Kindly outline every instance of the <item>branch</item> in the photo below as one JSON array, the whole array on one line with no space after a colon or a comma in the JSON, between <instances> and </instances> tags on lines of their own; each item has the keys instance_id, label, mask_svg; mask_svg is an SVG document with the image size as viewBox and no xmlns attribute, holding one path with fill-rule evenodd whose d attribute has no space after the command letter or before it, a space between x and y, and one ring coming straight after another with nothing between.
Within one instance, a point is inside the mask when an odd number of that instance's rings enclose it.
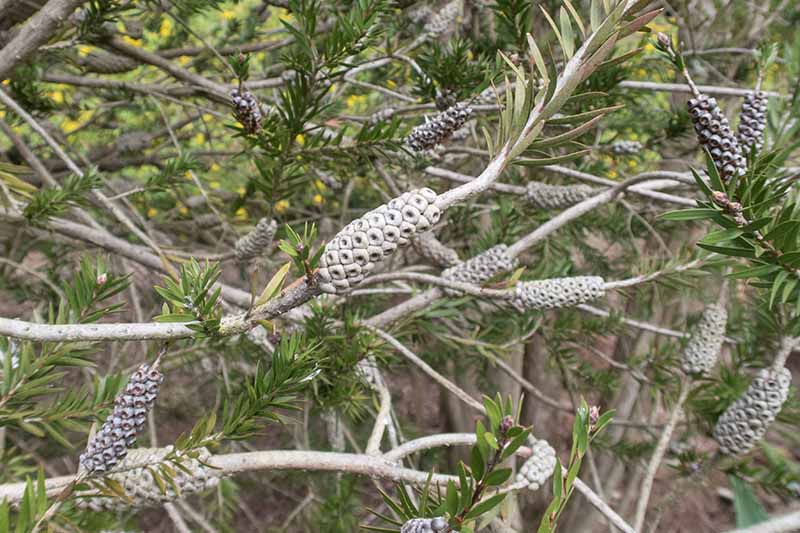
<instances>
[{"instance_id":1,"label":"branch","mask_svg":"<svg viewBox=\"0 0 800 533\"><path fill-rule=\"evenodd\" d=\"M24 61L36 51L38 47L47 42L70 14L79 6L84 3L84 0L50 0L19 30L14 38L0 50L0 80L7 79L16 66Z\"/></svg>"},{"instance_id":2,"label":"branch","mask_svg":"<svg viewBox=\"0 0 800 533\"><path fill-rule=\"evenodd\" d=\"M681 382L681 387L678 399L671 413L667 424L664 428L649 463L639 492L634 523L634 530L641 531L644 524L647 508L656 474L666 451L670 440L677 423L683 413L683 406L688 396L691 387L690 386L688 380L684 378Z\"/></svg>"}]
</instances>

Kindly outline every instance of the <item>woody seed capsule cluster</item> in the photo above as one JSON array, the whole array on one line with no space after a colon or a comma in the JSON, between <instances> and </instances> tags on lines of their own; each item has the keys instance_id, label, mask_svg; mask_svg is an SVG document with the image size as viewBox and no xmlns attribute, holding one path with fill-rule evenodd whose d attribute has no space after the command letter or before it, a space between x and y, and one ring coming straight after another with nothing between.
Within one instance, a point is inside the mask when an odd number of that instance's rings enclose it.
<instances>
[{"instance_id":1,"label":"woody seed capsule cluster","mask_svg":"<svg viewBox=\"0 0 800 533\"><path fill-rule=\"evenodd\" d=\"M116 74L130 71L138 67L139 64L133 59L127 57L109 53L92 51L84 57L78 59L78 62L86 71L104 74Z\"/></svg>"},{"instance_id":2,"label":"woody seed capsule cluster","mask_svg":"<svg viewBox=\"0 0 800 533\"><path fill-rule=\"evenodd\" d=\"M246 235L236 241L234 251L237 259L241 262L245 262L255 258L263 254L271 243L277 229L277 221L266 218L261 218L254 229Z\"/></svg>"},{"instance_id":3,"label":"woody seed capsule cluster","mask_svg":"<svg viewBox=\"0 0 800 533\"><path fill-rule=\"evenodd\" d=\"M735 455L747 452L760 440L781 409L788 396L789 387L791 383L791 375L788 369L782 367L762 369L757 375L743 395L727 408L718 420L714 430L714 437L723 453Z\"/></svg>"},{"instance_id":4,"label":"woody seed capsule cluster","mask_svg":"<svg viewBox=\"0 0 800 533\"><path fill-rule=\"evenodd\" d=\"M180 461L180 467L169 464L175 473L171 483L165 479L163 492L147 467L162 463L173 448L171 446L164 448L144 448L131 450L130 454L119 464L118 471L108 476L121 485L129 499L101 496L76 499L77 506L98 512L103 511L120 511L132 508L156 507L178 499L186 495L200 492L217 485L222 472L204 465L210 456L208 450L202 449L197 459L185 457Z\"/></svg>"},{"instance_id":5,"label":"woody seed capsule cluster","mask_svg":"<svg viewBox=\"0 0 800 533\"><path fill-rule=\"evenodd\" d=\"M527 183L525 199L539 209L561 209L569 207L590 197L596 193L595 189L587 185L574 185L568 186L554 185L550 185L540 182L532 181Z\"/></svg>"},{"instance_id":6,"label":"woody seed capsule cluster","mask_svg":"<svg viewBox=\"0 0 800 533\"><path fill-rule=\"evenodd\" d=\"M727 321L727 313L724 307L713 303L706 308L683 353L681 365L684 372L688 374L701 374L712 368L716 362L723 342Z\"/></svg>"},{"instance_id":7,"label":"woody seed capsule cluster","mask_svg":"<svg viewBox=\"0 0 800 533\"><path fill-rule=\"evenodd\" d=\"M637 141L624 140L615 142L610 146L610 150L613 154L620 155L635 155L639 153L642 148L642 144Z\"/></svg>"},{"instance_id":8,"label":"woody seed capsule cluster","mask_svg":"<svg viewBox=\"0 0 800 533\"><path fill-rule=\"evenodd\" d=\"M451 267L461 263L461 261L456 251L440 242L435 236L431 230L420 235L414 239L413 243L418 252L425 258L438 266L445 268Z\"/></svg>"},{"instance_id":9,"label":"woody seed capsule cluster","mask_svg":"<svg viewBox=\"0 0 800 533\"><path fill-rule=\"evenodd\" d=\"M518 263L517 259L509 255L507 245L501 244L488 249L482 253L466 261L447 269L442 272L442 277L447 280L478 285L482 284L501 272L507 272L515 268ZM458 294L458 291L446 290L447 294Z\"/></svg>"},{"instance_id":10,"label":"woody seed capsule cluster","mask_svg":"<svg viewBox=\"0 0 800 533\"><path fill-rule=\"evenodd\" d=\"M320 259L318 277L319 286L322 291L328 293L337 293L357 285L387 256L394 252L398 246L405 246L414 234L426 231L439 220L441 213L435 202L437 194L429 188L423 188L410 191L371 211L347 225L326 245L325 250Z\"/></svg>"},{"instance_id":11,"label":"woody seed capsule cluster","mask_svg":"<svg viewBox=\"0 0 800 533\"><path fill-rule=\"evenodd\" d=\"M430 16L430 17L424 27L425 32L435 36L444 33L453 25L460 13L460 0L454 0L445 5L440 11Z\"/></svg>"},{"instance_id":12,"label":"woody seed capsule cluster","mask_svg":"<svg viewBox=\"0 0 800 533\"><path fill-rule=\"evenodd\" d=\"M603 278L595 276L578 276L574 277L557 278L524 282L517 284L512 302L514 306L521 310L548 309L567 307L573 306L600 298L605 294L605 283Z\"/></svg>"},{"instance_id":13,"label":"woody seed capsule cluster","mask_svg":"<svg viewBox=\"0 0 800 533\"><path fill-rule=\"evenodd\" d=\"M411 133L405 140L407 145L413 150L418 152L431 149L443 141L447 139L457 130L463 126L472 113L472 108L462 103L458 103L438 115L433 119L421 125L414 128Z\"/></svg>"},{"instance_id":14,"label":"woody seed capsule cluster","mask_svg":"<svg viewBox=\"0 0 800 533\"><path fill-rule=\"evenodd\" d=\"M152 407L164 378L162 373L156 368L144 363L135 371L126 387L116 399L113 411L105 421L102 427L89 443L86 450L80 457L80 464L90 474L101 474L110 470L126 456L130 447L135 443L137 435L145 424L147 413Z\"/></svg>"},{"instance_id":15,"label":"woody seed capsule cluster","mask_svg":"<svg viewBox=\"0 0 800 533\"><path fill-rule=\"evenodd\" d=\"M723 181L728 180L735 176L742 176L746 171L746 161L738 142L730 128L728 121L722 112L714 98L701 94L697 98L693 98L688 101L688 107L690 118L694 126L700 144L707 148Z\"/></svg>"},{"instance_id":16,"label":"woody seed capsule cluster","mask_svg":"<svg viewBox=\"0 0 800 533\"><path fill-rule=\"evenodd\" d=\"M262 115L260 105L254 95L250 91L245 90L240 93L237 89L231 90L231 95L234 105L236 118L242 125L247 133L252 134L258 131L261 127Z\"/></svg>"},{"instance_id":17,"label":"woody seed capsule cluster","mask_svg":"<svg viewBox=\"0 0 800 533\"><path fill-rule=\"evenodd\" d=\"M763 145L763 141L764 131L766 127L766 116L768 96L763 92L751 92L745 96L740 115L740 119L736 137L744 153L749 153L754 146L758 152Z\"/></svg>"},{"instance_id":18,"label":"woody seed capsule cluster","mask_svg":"<svg viewBox=\"0 0 800 533\"><path fill-rule=\"evenodd\" d=\"M407 521L402 527L400 533L433 533L446 530L448 526L447 521L442 517L437 517L433 518L414 518Z\"/></svg>"},{"instance_id":19,"label":"woody seed capsule cluster","mask_svg":"<svg viewBox=\"0 0 800 533\"><path fill-rule=\"evenodd\" d=\"M531 446L532 450L532 455L527 459L518 472L516 478L516 482L521 484L526 482L526 488L533 490L538 490L551 475L553 474L556 462L556 457L555 450L544 440L540 440L530 439L533 441Z\"/></svg>"}]
</instances>

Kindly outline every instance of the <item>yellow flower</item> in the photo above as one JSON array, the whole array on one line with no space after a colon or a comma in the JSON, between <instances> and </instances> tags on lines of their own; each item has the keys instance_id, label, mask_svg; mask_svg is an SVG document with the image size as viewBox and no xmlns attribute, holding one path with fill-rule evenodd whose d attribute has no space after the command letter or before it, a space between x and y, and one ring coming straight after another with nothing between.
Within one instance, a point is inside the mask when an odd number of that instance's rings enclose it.
<instances>
[{"instance_id":1,"label":"yellow flower","mask_svg":"<svg viewBox=\"0 0 800 533\"><path fill-rule=\"evenodd\" d=\"M136 47L141 47L142 45L142 40L140 39L135 39L129 36L130 35L125 35L124 37L123 35L123 40L130 45Z\"/></svg>"},{"instance_id":2,"label":"yellow flower","mask_svg":"<svg viewBox=\"0 0 800 533\"><path fill-rule=\"evenodd\" d=\"M323 197L319 194L315 194L312 199L313 204L318 207L322 205L324 201Z\"/></svg>"},{"instance_id":3,"label":"yellow flower","mask_svg":"<svg viewBox=\"0 0 800 533\"><path fill-rule=\"evenodd\" d=\"M274 211L279 214L283 214L284 213L288 210L289 206L289 202L286 200L281 200L276 203L274 207Z\"/></svg>"},{"instance_id":4,"label":"yellow flower","mask_svg":"<svg viewBox=\"0 0 800 533\"><path fill-rule=\"evenodd\" d=\"M227 9L222 11L221 15L222 19L227 21L235 18L235 12L232 10Z\"/></svg>"},{"instance_id":5,"label":"yellow flower","mask_svg":"<svg viewBox=\"0 0 800 533\"><path fill-rule=\"evenodd\" d=\"M636 73L638 77L643 78L647 76L647 72L645 69L641 68L637 70Z\"/></svg>"},{"instance_id":6,"label":"yellow flower","mask_svg":"<svg viewBox=\"0 0 800 533\"><path fill-rule=\"evenodd\" d=\"M0 110L0 119L4 119L6 114L5 115L5 111Z\"/></svg>"},{"instance_id":7,"label":"yellow flower","mask_svg":"<svg viewBox=\"0 0 800 533\"><path fill-rule=\"evenodd\" d=\"M314 183L316 187L319 191L324 192L327 188L327 187L321 180L317 179L316 179Z\"/></svg>"},{"instance_id":8,"label":"yellow flower","mask_svg":"<svg viewBox=\"0 0 800 533\"><path fill-rule=\"evenodd\" d=\"M649 53L653 52L655 51L655 47L652 43L648 43L642 48L644 48L644 52Z\"/></svg>"},{"instance_id":9,"label":"yellow flower","mask_svg":"<svg viewBox=\"0 0 800 533\"><path fill-rule=\"evenodd\" d=\"M78 117L78 121L84 123L91 119L93 112L92 110L84 110L79 113Z\"/></svg>"},{"instance_id":10,"label":"yellow flower","mask_svg":"<svg viewBox=\"0 0 800 533\"><path fill-rule=\"evenodd\" d=\"M632 169L637 167L638 166L638 162L635 160L630 160L628 163L628 167Z\"/></svg>"},{"instance_id":11,"label":"yellow flower","mask_svg":"<svg viewBox=\"0 0 800 533\"><path fill-rule=\"evenodd\" d=\"M185 179L192 181L193 179L192 175L190 171L186 171L184 174Z\"/></svg>"},{"instance_id":12,"label":"yellow flower","mask_svg":"<svg viewBox=\"0 0 800 533\"><path fill-rule=\"evenodd\" d=\"M6 79L2 81L3 86L4 85L8 85L10 84L10 80L8 79Z\"/></svg>"},{"instance_id":13,"label":"yellow flower","mask_svg":"<svg viewBox=\"0 0 800 533\"><path fill-rule=\"evenodd\" d=\"M238 194L243 197L246 193L246 189L244 186L240 186L237 190Z\"/></svg>"},{"instance_id":14,"label":"yellow flower","mask_svg":"<svg viewBox=\"0 0 800 533\"><path fill-rule=\"evenodd\" d=\"M391 80L387 80L386 84L388 88L393 89L397 87L397 85L395 81Z\"/></svg>"},{"instance_id":15,"label":"yellow flower","mask_svg":"<svg viewBox=\"0 0 800 533\"><path fill-rule=\"evenodd\" d=\"M212 172L216 172L220 171L221 167L217 164L216 163L212 163L210 167L210 171Z\"/></svg>"},{"instance_id":16,"label":"yellow flower","mask_svg":"<svg viewBox=\"0 0 800 533\"><path fill-rule=\"evenodd\" d=\"M171 35L173 27L173 22L169 17L165 17L162 21L160 26L159 33L160 37L167 37Z\"/></svg>"},{"instance_id":17,"label":"yellow flower","mask_svg":"<svg viewBox=\"0 0 800 533\"><path fill-rule=\"evenodd\" d=\"M266 57L264 52L258 52L256 55L256 59L259 61L264 61Z\"/></svg>"},{"instance_id":18,"label":"yellow flower","mask_svg":"<svg viewBox=\"0 0 800 533\"><path fill-rule=\"evenodd\" d=\"M188 207L184 206L186 205L181 205L178 209L179 213L184 216L188 215L189 211Z\"/></svg>"},{"instance_id":19,"label":"yellow flower","mask_svg":"<svg viewBox=\"0 0 800 533\"><path fill-rule=\"evenodd\" d=\"M82 45L78 47L78 53L80 57L85 57L90 54L93 50L95 48L92 46L86 45Z\"/></svg>"},{"instance_id":20,"label":"yellow flower","mask_svg":"<svg viewBox=\"0 0 800 533\"><path fill-rule=\"evenodd\" d=\"M205 122L209 122L213 121L213 116L210 114L207 113L202 115L202 120Z\"/></svg>"},{"instance_id":21,"label":"yellow flower","mask_svg":"<svg viewBox=\"0 0 800 533\"><path fill-rule=\"evenodd\" d=\"M632 140L638 140L639 138L638 134L634 133L630 133L629 137L631 141Z\"/></svg>"},{"instance_id":22,"label":"yellow flower","mask_svg":"<svg viewBox=\"0 0 800 533\"><path fill-rule=\"evenodd\" d=\"M618 175L616 171L614 170L610 170L608 173L608 177L611 178L616 178Z\"/></svg>"},{"instance_id":23,"label":"yellow flower","mask_svg":"<svg viewBox=\"0 0 800 533\"><path fill-rule=\"evenodd\" d=\"M179 56L178 58L178 62L181 66L185 66L191 61L191 57L189 56Z\"/></svg>"},{"instance_id":24,"label":"yellow flower","mask_svg":"<svg viewBox=\"0 0 800 533\"><path fill-rule=\"evenodd\" d=\"M49 94L50 98L55 102L59 104L63 103L64 101L64 96L62 92L63 91L51 91Z\"/></svg>"},{"instance_id":25,"label":"yellow flower","mask_svg":"<svg viewBox=\"0 0 800 533\"><path fill-rule=\"evenodd\" d=\"M347 108L351 110L355 110L362 107L366 103L366 99L367 99L366 95L351 95L346 99L346 104Z\"/></svg>"},{"instance_id":26,"label":"yellow flower","mask_svg":"<svg viewBox=\"0 0 800 533\"><path fill-rule=\"evenodd\" d=\"M238 219L243 220L247 219L248 215L246 209L242 207L238 209L235 213L235 217Z\"/></svg>"},{"instance_id":27,"label":"yellow flower","mask_svg":"<svg viewBox=\"0 0 800 533\"><path fill-rule=\"evenodd\" d=\"M68 134L73 132L80 127L80 123L76 121L70 119L66 119L62 122L61 127L62 131Z\"/></svg>"},{"instance_id":28,"label":"yellow flower","mask_svg":"<svg viewBox=\"0 0 800 533\"><path fill-rule=\"evenodd\" d=\"M303 134L298 134L295 139L297 143L301 145L301 146L304 145L305 142L305 138Z\"/></svg>"},{"instance_id":29,"label":"yellow flower","mask_svg":"<svg viewBox=\"0 0 800 533\"><path fill-rule=\"evenodd\" d=\"M147 216L148 218L152 218L156 216L158 214L158 210L156 208L150 207L147 212Z\"/></svg>"},{"instance_id":30,"label":"yellow flower","mask_svg":"<svg viewBox=\"0 0 800 533\"><path fill-rule=\"evenodd\" d=\"M287 22L291 22L295 19L294 18L292 14L288 12L284 12L279 15L278 18L283 21Z\"/></svg>"},{"instance_id":31,"label":"yellow flower","mask_svg":"<svg viewBox=\"0 0 800 533\"><path fill-rule=\"evenodd\" d=\"M201 132L195 135L192 139L192 143L198 145L203 144L205 140L205 135Z\"/></svg>"},{"instance_id":32,"label":"yellow flower","mask_svg":"<svg viewBox=\"0 0 800 533\"><path fill-rule=\"evenodd\" d=\"M220 182L215 180L216 181L213 181L209 182L209 188L215 190L219 189L221 185Z\"/></svg>"}]
</instances>

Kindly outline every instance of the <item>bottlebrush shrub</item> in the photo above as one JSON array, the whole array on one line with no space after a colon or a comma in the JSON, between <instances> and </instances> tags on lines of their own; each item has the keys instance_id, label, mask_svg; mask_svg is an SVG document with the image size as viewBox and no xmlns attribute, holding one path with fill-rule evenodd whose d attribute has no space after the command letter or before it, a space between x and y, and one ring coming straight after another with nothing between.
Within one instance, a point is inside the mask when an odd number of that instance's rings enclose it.
<instances>
[{"instance_id":1,"label":"bottlebrush shrub","mask_svg":"<svg viewBox=\"0 0 800 533\"><path fill-rule=\"evenodd\" d=\"M676 517L726 531L737 521L734 513L770 493L769 513L785 514L799 466L791 452L800 404L790 386L779 411L746 399L747 429L722 414L746 393L756 369L771 368L777 340L800 335L800 211L797 200L800 123L800 48L791 16L763 16L742 0L726 3L723 18L709 0L695 2L705 16L672 18L658 2L639 0L532 1L242 0L105 1L0 2L0 295L0 531L269 530L399 533L404 526L455 532L501 531L511 523L519 531L591 531L611 522L620 531L681 528ZM727 322L705 316L690 343L686 316L719 296L725 286ZM730 450L777 412L746 455L719 457L713 430L719 420ZM709 516L693 515L717 490L753 486L753 493ZM158 377L130 379L165 344L156 409L132 384L154 390ZM669 423L687 450L670 455ZM528 463L527 433L543 440ZM703 494L683 489L700 481L709 485ZM127 468L141 453L151 464Z\"/></svg>"}]
</instances>

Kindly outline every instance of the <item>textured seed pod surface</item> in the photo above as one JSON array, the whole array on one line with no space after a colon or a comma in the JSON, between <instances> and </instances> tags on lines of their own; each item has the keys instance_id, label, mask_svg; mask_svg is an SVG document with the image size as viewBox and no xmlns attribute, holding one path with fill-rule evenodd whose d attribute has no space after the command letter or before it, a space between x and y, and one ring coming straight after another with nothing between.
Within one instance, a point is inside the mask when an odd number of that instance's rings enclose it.
<instances>
[{"instance_id":1,"label":"textured seed pod surface","mask_svg":"<svg viewBox=\"0 0 800 533\"><path fill-rule=\"evenodd\" d=\"M79 58L78 62L86 71L104 74L113 74L127 72L138 67L139 63L135 60L127 57L109 53L92 51L85 57Z\"/></svg>"},{"instance_id":2,"label":"textured seed pod surface","mask_svg":"<svg viewBox=\"0 0 800 533\"><path fill-rule=\"evenodd\" d=\"M423 257L440 267L446 268L454 266L460 263L461 261L456 251L442 244L430 230L421 234L413 241L415 247Z\"/></svg>"},{"instance_id":3,"label":"textured seed pod surface","mask_svg":"<svg viewBox=\"0 0 800 533\"><path fill-rule=\"evenodd\" d=\"M739 123L736 137L744 153L748 155L754 146L757 152L763 145L764 132L766 128L766 117L768 97L764 92L751 92L745 96L739 118Z\"/></svg>"},{"instance_id":4,"label":"textured seed pod surface","mask_svg":"<svg viewBox=\"0 0 800 533\"><path fill-rule=\"evenodd\" d=\"M688 101L689 116L694 126L699 143L708 149L722 180L726 181L735 176L742 176L746 171L746 161L739 144L730 127L727 119L722 112L714 98L701 94L697 98L693 98Z\"/></svg>"},{"instance_id":5,"label":"textured seed pod surface","mask_svg":"<svg viewBox=\"0 0 800 533\"><path fill-rule=\"evenodd\" d=\"M537 490L552 476L556 462L556 457L555 450L544 440L531 439L533 444L531 444L532 454L523 464L516 476L516 482L521 484L526 483L526 488L533 490Z\"/></svg>"},{"instance_id":6,"label":"textured seed pod surface","mask_svg":"<svg viewBox=\"0 0 800 533\"><path fill-rule=\"evenodd\" d=\"M459 0L454 0L443 6L441 10L431 15L424 27L425 32L434 35L439 35L449 30L453 25L459 16L461 8Z\"/></svg>"},{"instance_id":7,"label":"textured seed pod surface","mask_svg":"<svg viewBox=\"0 0 800 533\"><path fill-rule=\"evenodd\" d=\"M442 517L436 517L434 518L414 518L407 521L401 528L401 533L433 533L443 531L445 531L448 527L447 521Z\"/></svg>"},{"instance_id":8,"label":"textured seed pod surface","mask_svg":"<svg viewBox=\"0 0 800 533\"><path fill-rule=\"evenodd\" d=\"M464 125L472 113L472 108L462 103L458 103L439 114L433 119L421 125L414 128L411 133L405 140L407 145L414 151L418 152L432 149L437 145L450 137L453 133Z\"/></svg>"},{"instance_id":9,"label":"textured seed pod surface","mask_svg":"<svg viewBox=\"0 0 800 533\"><path fill-rule=\"evenodd\" d=\"M110 470L126 456L130 447L135 443L137 436L144 426L148 412L152 406L158 394L160 386L163 381L163 374L158 370L145 363L134 372L125 388L115 400L114 409L105 421L102 427L90 441L85 452L80 457L80 465L91 474L101 474Z\"/></svg>"},{"instance_id":10,"label":"textured seed pod surface","mask_svg":"<svg viewBox=\"0 0 800 533\"><path fill-rule=\"evenodd\" d=\"M726 454L736 455L748 452L763 436L781 409L788 396L789 387L791 383L791 374L787 368L767 368L760 371L742 396L727 408L718 420L714 430L714 437L720 446L720 451Z\"/></svg>"},{"instance_id":11,"label":"textured seed pod surface","mask_svg":"<svg viewBox=\"0 0 800 533\"><path fill-rule=\"evenodd\" d=\"M163 462L171 450L172 446L164 448L144 448L131 450L129 454L118 466L119 471L108 475L123 488L128 499L101 496L81 497L76 500L78 506L96 511L117 510L158 506L186 495L199 492L217 485L222 471L204 465L210 456L208 450L202 449L197 459L186 457L181 460L179 467L171 462L167 463L175 473L171 483L165 479L163 492L149 470L145 465L155 466Z\"/></svg>"},{"instance_id":12,"label":"textured seed pod surface","mask_svg":"<svg viewBox=\"0 0 800 533\"><path fill-rule=\"evenodd\" d=\"M614 142L610 146L610 150L613 154L618 155L636 155L641 151L643 147L641 143L637 141L627 140L622 140Z\"/></svg>"},{"instance_id":13,"label":"textured seed pod surface","mask_svg":"<svg viewBox=\"0 0 800 533\"><path fill-rule=\"evenodd\" d=\"M573 306L600 298L605 295L605 282L602 277L592 276L579 276L573 277L557 278L524 282L517 284L512 302L514 306L521 310L549 309Z\"/></svg>"},{"instance_id":14,"label":"textured seed pod surface","mask_svg":"<svg viewBox=\"0 0 800 533\"><path fill-rule=\"evenodd\" d=\"M250 92L246 90L242 91L235 89L231 92L231 97L233 101L236 117L247 133L252 134L258 131L261 127L262 116L260 104L254 95Z\"/></svg>"},{"instance_id":15,"label":"textured seed pod surface","mask_svg":"<svg viewBox=\"0 0 800 533\"><path fill-rule=\"evenodd\" d=\"M265 217L260 219L254 229L246 235L236 241L234 251L237 258L240 262L245 262L264 254L268 247L272 242L274 236L277 229L277 225L276 221Z\"/></svg>"},{"instance_id":16,"label":"textured seed pod surface","mask_svg":"<svg viewBox=\"0 0 800 533\"><path fill-rule=\"evenodd\" d=\"M405 246L416 233L426 231L439 220L441 213L435 202L437 195L432 189L422 188L405 193L345 226L326 246L319 263L318 280L320 289L327 293L337 293L348 289L358 284L387 256L393 253L398 246Z\"/></svg>"},{"instance_id":17,"label":"textured seed pod surface","mask_svg":"<svg viewBox=\"0 0 800 533\"><path fill-rule=\"evenodd\" d=\"M539 209L561 209L569 207L590 197L596 193L595 189L586 185L573 185L569 186L551 185L535 181L527 182L526 189L526 200Z\"/></svg>"},{"instance_id":18,"label":"textured seed pod surface","mask_svg":"<svg viewBox=\"0 0 800 533\"><path fill-rule=\"evenodd\" d=\"M447 269L442 272L442 277L447 280L477 285L481 285L499 273L511 271L518 263L517 259L509 255L507 246L502 244L488 249L480 254L466 261ZM458 291L447 289L447 294L458 294Z\"/></svg>"},{"instance_id":19,"label":"textured seed pod surface","mask_svg":"<svg viewBox=\"0 0 800 533\"><path fill-rule=\"evenodd\" d=\"M713 303L706 308L684 351L681 363L683 371L688 374L701 374L712 368L717 361L724 338L727 321L727 313L724 307Z\"/></svg>"}]
</instances>

